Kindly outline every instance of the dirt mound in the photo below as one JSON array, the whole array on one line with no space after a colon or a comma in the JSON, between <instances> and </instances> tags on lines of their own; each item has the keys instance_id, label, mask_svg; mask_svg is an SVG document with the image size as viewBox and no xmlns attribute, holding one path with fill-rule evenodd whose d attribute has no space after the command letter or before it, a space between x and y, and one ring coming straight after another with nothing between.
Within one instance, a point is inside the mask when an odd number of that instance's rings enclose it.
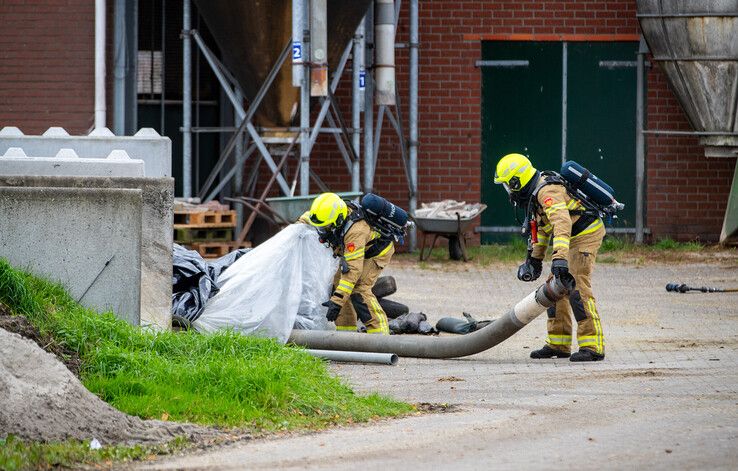
<instances>
[{"instance_id":1,"label":"dirt mound","mask_svg":"<svg viewBox=\"0 0 738 471\"><path fill-rule=\"evenodd\" d=\"M168 441L178 436L184 436L194 441L200 441L217 433L213 430L195 425L142 420L118 411L87 390L71 372L51 354L44 351L31 341L0 328L0 395L3 399L0 409L0 439L11 433L24 439L43 441L56 441L68 439L89 440L96 437L103 444L159 443Z\"/></svg>"},{"instance_id":2,"label":"dirt mound","mask_svg":"<svg viewBox=\"0 0 738 471\"><path fill-rule=\"evenodd\" d=\"M10 315L9 311L4 305L0 303L0 328L10 332L16 333L35 342L40 347L46 351L55 355L75 376L79 377L79 372L81 365L81 361L77 352L60 345L54 341L50 335L42 335L36 327L32 325L28 319L23 316L16 316Z\"/></svg>"}]
</instances>

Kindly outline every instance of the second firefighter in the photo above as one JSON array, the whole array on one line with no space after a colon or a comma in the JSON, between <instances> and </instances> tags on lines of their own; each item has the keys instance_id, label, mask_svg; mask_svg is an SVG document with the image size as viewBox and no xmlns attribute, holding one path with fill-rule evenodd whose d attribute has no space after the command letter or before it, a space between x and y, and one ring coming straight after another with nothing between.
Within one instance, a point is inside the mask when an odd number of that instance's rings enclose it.
<instances>
[{"instance_id":1,"label":"second firefighter","mask_svg":"<svg viewBox=\"0 0 738 471\"><path fill-rule=\"evenodd\" d=\"M389 263L394 253L394 241L371 226L359 205L344 202L339 196L333 193L324 193L314 200L308 213L302 216L301 221L316 227L322 241L329 244L343 260L334 280L334 289L330 299L324 304L329 308L326 316L329 321L335 322L337 330L355 332L357 328L357 316L364 324L369 334L389 334L388 318L372 292L372 288L383 270Z\"/></svg>"}]
</instances>

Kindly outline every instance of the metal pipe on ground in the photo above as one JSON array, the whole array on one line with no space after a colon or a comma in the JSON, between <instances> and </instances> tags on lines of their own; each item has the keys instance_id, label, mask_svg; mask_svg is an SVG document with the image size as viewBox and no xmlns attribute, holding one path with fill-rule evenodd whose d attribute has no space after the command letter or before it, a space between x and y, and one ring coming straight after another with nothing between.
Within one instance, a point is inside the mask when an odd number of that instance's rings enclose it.
<instances>
[{"instance_id":1,"label":"metal pipe on ground","mask_svg":"<svg viewBox=\"0 0 738 471\"><path fill-rule=\"evenodd\" d=\"M568 291L562 283L552 278L520 301L505 314L486 327L468 335L432 337L371 335L345 332L325 331L293 330L288 342L311 349L385 353L394 353L401 357L433 358L437 359L469 356L486 350L495 346L510 337L566 295Z\"/></svg>"},{"instance_id":2,"label":"metal pipe on ground","mask_svg":"<svg viewBox=\"0 0 738 471\"><path fill-rule=\"evenodd\" d=\"M364 363L372 363L389 365L393 366L397 364L399 360L398 356L393 353L380 353L362 352L348 351L326 350L319 350L307 349L306 352L311 355L320 358L332 361L341 362Z\"/></svg>"}]
</instances>

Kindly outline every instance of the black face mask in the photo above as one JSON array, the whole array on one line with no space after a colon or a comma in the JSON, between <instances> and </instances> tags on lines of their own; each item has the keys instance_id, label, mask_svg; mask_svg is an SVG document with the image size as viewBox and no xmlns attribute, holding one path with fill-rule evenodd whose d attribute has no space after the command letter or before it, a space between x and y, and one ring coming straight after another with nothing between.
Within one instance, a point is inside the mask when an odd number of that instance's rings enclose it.
<instances>
[{"instance_id":1,"label":"black face mask","mask_svg":"<svg viewBox=\"0 0 738 471\"><path fill-rule=\"evenodd\" d=\"M540 175L539 171L536 171L535 175L531 178L529 182L521 189L517 191L510 191L509 196L510 200L513 205L525 208L528 204L530 200L533 191L537 185Z\"/></svg>"},{"instance_id":2,"label":"black face mask","mask_svg":"<svg viewBox=\"0 0 738 471\"><path fill-rule=\"evenodd\" d=\"M344 224L338 225L331 224L331 225L323 227L317 228L319 239L321 243L325 243L329 245L333 248L337 248L342 245L341 230ZM343 219L342 222L346 222Z\"/></svg>"}]
</instances>

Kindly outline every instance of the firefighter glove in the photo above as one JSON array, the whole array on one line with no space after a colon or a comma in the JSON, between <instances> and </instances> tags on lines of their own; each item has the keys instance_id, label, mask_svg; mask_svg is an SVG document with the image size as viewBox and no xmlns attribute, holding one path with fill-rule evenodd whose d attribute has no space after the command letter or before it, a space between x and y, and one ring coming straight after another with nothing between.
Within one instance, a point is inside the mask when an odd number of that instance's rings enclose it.
<instances>
[{"instance_id":1,"label":"firefighter glove","mask_svg":"<svg viewBox=\"0 0 738 471\"><path fill-rule=\"evenodd\" d=\"M326 319L331 322L335 322L341 310L341 306L334 302L330 300L321 304L328 308L326 315Z\"/></svg>"},{"instance_id":2,"label":"firefighter glove","mask_svg":"<svg viewBox=\"0 0 738 471\"><path fill-rule=\"evenodd\" d=\"M554 259L552 262L551 272L555 278L565 286L570 292L574 290L576 284L573 276L570 274L567 260L563 259Z\"/></svg>"},{"instance_id":3,"label":"firefighter glove","mask_svg":"<svg viewBox=\"0 0 738 471\"><path fill-rule=\"evenodd\" d=\"M519 280L528 282L533 281L539 278L542 272L542 260L532 257L528 257L524 263L520 265L518 271L517 276Z\"/></svg>"}]
</instances>

